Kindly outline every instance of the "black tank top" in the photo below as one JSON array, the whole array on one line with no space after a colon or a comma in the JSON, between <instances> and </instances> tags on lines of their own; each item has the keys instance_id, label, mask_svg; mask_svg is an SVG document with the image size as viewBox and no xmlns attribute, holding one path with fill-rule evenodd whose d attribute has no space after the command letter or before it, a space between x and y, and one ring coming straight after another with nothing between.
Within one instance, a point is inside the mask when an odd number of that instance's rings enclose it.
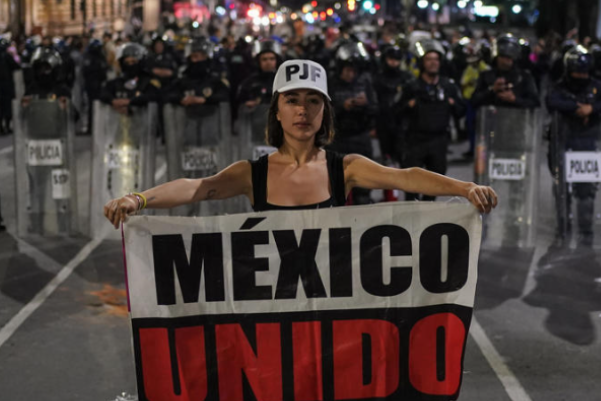
<instances>
[{"instance_id":1,"label":"black tank top","mask_svg":"<svg viewBox=\"0 0 601 401\"><path fill-rule=\"evenodd\" d=\"M268 162L268 155L265 155L256 160L251 161L253 192L254 202L253 211L282 210L293 210L314 209L344 206L346 201L343 160L343 156L330 150L326 150L326 156L329 179L332 193L330 199L320 203L308 205L290 206L282 206L269 204L267 201L267 184Z\"/></svg>"}]
</instances>

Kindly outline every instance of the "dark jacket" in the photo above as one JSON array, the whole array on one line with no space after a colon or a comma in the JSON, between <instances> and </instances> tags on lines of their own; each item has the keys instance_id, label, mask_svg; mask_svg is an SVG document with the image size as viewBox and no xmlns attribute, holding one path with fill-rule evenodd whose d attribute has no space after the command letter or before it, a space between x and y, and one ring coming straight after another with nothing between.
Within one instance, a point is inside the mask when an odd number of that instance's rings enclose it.
<instances>
[{"instance_id":1,"label":"dark jacket","mask_svg":"<svg viewBox=\"0 0 601 401\"><path fill-rule=\"evenodd\" d=\"M590 79L586 86L578 87L571 84L570 80L564 78L557 83L551 90L546 98L546 103L550 112L559 112L563 118L564 128L567 132L569 137L581 137L598 138L601 132L600 128L601 120L601 81ZM586 120L575 114L578 107L578 103L592 105L593 111Z\"/></svg>"},{"instance_id":2,"label":"dark jacket","mask_svg":"<svg viewBox=\"0 0 601 401\"><path fill-rule=\"evenodd\" d=\"M119 77L109 81L104 85L100 96L101 101L110 105L114 99L131 99L130 104L134 106L143 106L151 102L156 102L159 97L159 90L161 86L159 81L146 75L140 75L135 86L129 84L130 80L128 80L123 77Z\"/></svg>"},{"instance_id":3,"label":"dark jacket","mask_svg":"<svg viewBox=\"0 0 601 401\"><path fill-rule=\"evenodd\" d=\"M466 113L466 105L457 86L454 81L445 77L440 77L438 83L434 85L428 84L421 78L411 82L405 88L399 109L406 120L407 139L411 141L427 141L436 137L447 136L449 131L449 124L451 116L460 117ZM415 98L415 107L409 107L409 102ZM453 99L454 104L450 105L450 99Z\"/></svg>"},{"instance_id":4,"label":"dark jacket","mask_svg":"<svg viewBox=\"0 0 601 401\"><path fill-rule=\"evenodd\" d=\"M336 123L336 130L338 139L364 134L368 134L370 130L376 128L376 119L378 111L378 99L369 76L366 74L362 74L353 82L349 83L337 77L331 79L328 91L332 101ZM356 106L349 110L344 107L344 104L348 99L356 97L363 92L367 99L367 104L362 106Z\"/></svg>"},{"instance_id":5,"label":"dark jacket","mask_svg":"<svg viewBox=\"0 0 601 401\"><path fill-rule=\"evenodd\" d=\"M501 71L497 69L482 72L479 77L475 91L471 99L472 103L475 107L486 106L490 105L504 107L531 108L540 107L539 95L533 78L529 71L514 68L509 71ZM516 98L515 102L511 103L500 100L492 89L495 82L499 77L503 77L511 88Z\"/></svg>"}]
</instances>

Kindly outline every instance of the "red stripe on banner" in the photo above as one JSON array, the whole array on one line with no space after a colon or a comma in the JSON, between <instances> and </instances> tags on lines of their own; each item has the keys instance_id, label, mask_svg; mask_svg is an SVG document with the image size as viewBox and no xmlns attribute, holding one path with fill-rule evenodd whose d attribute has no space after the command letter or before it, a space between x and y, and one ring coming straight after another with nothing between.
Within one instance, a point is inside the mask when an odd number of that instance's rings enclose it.
<instances>
[{"instance_id":1,"label":"red stripe on banner","mask_svg":"<svg viewBox=\"0 0 601 401\"><path fill-rule=\"evenodd\" d=\"M142 369L144 373L144 387L146 399L152 401L191 401L204 400L208 393L205 348L204 327L195 327L172 329L175 333L174 349L175 365L172 364L172 356L168 329L140 329L139 334L140 338ZM177 367L173 373L172 366Z\"/></svg>"},{"instance_id":2,"label":"red stripe on banner","mask_svg":"<svg viewBox=\"0 0 601 401\"><path fill-rule=\"evenodd\" d=\"M259 401L281 400L283 396L282 383L282 366L280 328L280 323L256 324L256 354L239 324L228 324L216 325L215 329L216 335L216 344L219 385L219 401L239 401L244 399L242 371L244 373L257 400Z\"/></svg>"},{"instance_id":3,"label":"red stripe on banner","mask_svg":"<svg viewBox=\"0 0 601 401\"><path fill-rule=\"evenodd\" d=\"M292 324L293 360L294 389L295 401L319 401L323 400L323 378L322 355L321 330L321 322L315 321L311 322L300 322Z\"/></svg>"},{"instance_id":4,"label":"red stripe on banner","mask_svg":"<svg viewBox=\"0 0 601 401\"><path fill-rule=\"evenodd\" d=\"M458 391L461 380L462 359L466 333L465 325L457 316L451 313L440 313L425 317L416 323L413 327L410 334L409 359L409 376L411 384L419 391L425 394L440 395L451 395Z\"/></svg>"},{"instance_id":5,"label":"red stripe on banner","mask_svg":"<svg viewBox=\"0 0 601 401\"><path fill-rule=\"evenodd\" d=\"M392 323L382 320L346 320L333 322L334 366L334 395L335 400L386 397L396 391L399 385L400 356L399 351L399 332L397 327Z\"/></svg>"},{"instance_id":6,"label":"red stripe on banner","mask_svg":"<svg viewBox=\"0 0 601 401\"><path fill-rule=\"evenodd\" d=\"M126 290L127 302L128 312L131 312L130 301L130 295L128 283L127 263L126 258L126 249L125 244L124 233L123 222L121 225L122 242L123 258L124 267L125 281Z\"/></svg>"}]
</instances>

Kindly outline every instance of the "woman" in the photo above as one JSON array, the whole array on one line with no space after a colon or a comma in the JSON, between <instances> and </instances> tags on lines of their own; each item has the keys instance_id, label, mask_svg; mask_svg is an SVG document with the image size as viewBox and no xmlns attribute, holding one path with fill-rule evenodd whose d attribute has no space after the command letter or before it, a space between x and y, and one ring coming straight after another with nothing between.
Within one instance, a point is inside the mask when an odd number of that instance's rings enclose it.
<instances>
[{"instance_id":1,"label":"woman","mask_svg":"<svg viewBox=\"0 0 601 401\"><path fill-rule=\"evenodd\" d=\"M344 205L347 194L355 187L371 189L395 189L434 196L464 196L481 212L488 213L497 203L497 196L492 188L457 180L418 168L396 169L382 166L360 155L352 154L344 156L321 149L332 141L334 135L332 110L327 89L326 72L319 64L306 60L291 60L282 64L278 70L273 85L273 97L268 116L267 141L270 145L279 148L277 152L252 162L242 161L236 162L214 176L198 179L178 179L150 189L140 194L131 194L109 201L104 208L105 215L116 228L131 214L145 207L156 208L169 208L210 199L224 199L240 195L246 195L256 211L291 209L309 209Z\"/></svg>"}]
</instances>

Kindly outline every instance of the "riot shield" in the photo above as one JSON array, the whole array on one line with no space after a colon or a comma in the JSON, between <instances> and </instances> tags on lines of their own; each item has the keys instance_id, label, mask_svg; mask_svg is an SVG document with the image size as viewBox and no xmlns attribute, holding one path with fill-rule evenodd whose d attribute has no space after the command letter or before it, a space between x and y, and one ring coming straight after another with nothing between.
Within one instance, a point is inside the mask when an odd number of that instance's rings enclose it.
<instances>
[{"instance_id":1,"label":"riot shield","mask_svg":"<svg viewBox=\"0 0 601 401\"><path fill-rule=\"evenodd\" d=\"M519 247L533 247L536 235L537 187L539 179L539 144L542 128L540 111L524 109L485 107L479 110L477 118L477 139L475 157L475 182L484 185L492 185L501 200L495 211L485 218L484 224L486 243L492 246Z\"/></svg>"},{"instance_id":2,"label":"riot shield","mask_svg":"<svg viewBox=\"0 0 601 401\"><path fill-rule=\"evenodd\" d=\"M13 72L13 77L15 88L15 99L20 99L24 96L25 90L25 86L23 70L17 70Z\"/></svg>"},{"instance_id":3,"label":"riot shield","mask_svg":"<svg viewBox=\"0 0 601 401\"><path fill-rule=\"evenodd\" d=\"M18 99L13 104L15 131L14 139L15 157L15 172L17 215L17 231L20 238L34 233L45 236L67 235L72 236L78 232L77 205L77 191L76 162L74 150L74 124L70 103L64 104L56 100L36 100L23 107Z\"/></svg>"},{"instance_id":4,"label":"riot shield","mask_svg":"<svg viewBox=\"0 0 601 401\"><path fill-rule=\"evenodd\" d=\"M167 152L167 169L169 181L179 178L199 178L212 176L233 162L233 153L231 147L231 121L229 103L222 103L218 105L210 105L194 106L186 108L169 104L163 107ZM222 200L200 202L175 208L170 211L171 215L188 216L199 216L218 215L232 210L227 210L227 203Z\"/></svg>"},{"instance_id":5,"label":"riot shield","mask_svg":"<svg viewBox=\"0 0 601 401\"><path fill-rule=\"evenodd\" d=\"M111 199L119 197L131 192L140 192L154 186L155 162L155 145L157 121L157 104L150 104L146 107L132 107L130 113L126 115L115 112L110 106L94 101L93 138L93 155L91 209L91 233L92 239L101 236L111 228L103 213L103 205Z\"/></svg>"},{"instance_id":6,"label":"riot shield","mask_svg":"<svg viewBox=\"0 0 601 401\"><path fill-rule=\"evenodd\" d=\"M269 105L265 104L259 104L256 108L249 110L245 105L241 105L238 114L238 158L241 159L255 160L264 155L274 152L276 148L267 145L265 141L265 131L267 124L267 120Z\"/></svg>"},{"instance_id":7,"label":"riot shield","mask_svg":"<svg viewBox=\"0 0 601 401\"><path fill-rule=\"evenodd\" d=\"M601 138L601 124L583 124L576 118L563 116L556 112L553 116L549 146L549 165L553 181L553 191L556 208L556 221L557 225L556 238L562 245L570 246L572 233L577 246L583 245L597 248L601 248L601 199L597 194L601 177L601 153L599 149L599 142Z\"/></svg>"}]
</instances>

